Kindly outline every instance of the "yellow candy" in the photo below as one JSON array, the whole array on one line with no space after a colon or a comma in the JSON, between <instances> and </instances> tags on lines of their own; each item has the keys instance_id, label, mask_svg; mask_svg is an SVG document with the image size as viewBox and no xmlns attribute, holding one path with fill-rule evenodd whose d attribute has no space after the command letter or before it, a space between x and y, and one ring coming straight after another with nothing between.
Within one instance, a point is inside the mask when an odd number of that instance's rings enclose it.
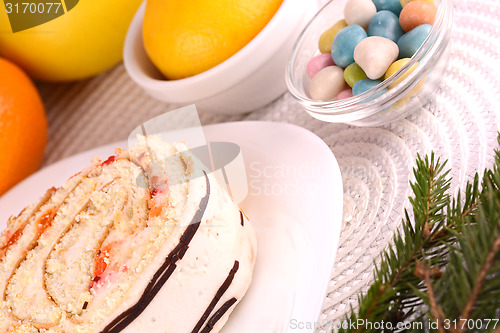
<instances>
[{"instance_id":1,"label":"yellow candy","mask_svg":"<svg viewBox=\"0 0 500 333\"><path fill-rule=\"evenodd\" d=\"M426 82L427 77L423 77L420 81L414 88L402 97L402 98L392 105L391 109L401 108L410 102L410 98L418 94L423 88ZM383 79L387 79L393 75L411 59L409 58L405 58L398 60L391 65L386 72ZM411 73L416 69L417 63L413 64L402 76L395 81L389 85L389 89L396 87L402 81Z\"/></svg>"},{"instance_id":2,"label":"yellow candy","mask_svg":"<svg viewBox=\"0 0 500 333\"><path fill-rule=\"evenodd\" d=\"M408 95L410 94L407 94L396 102L391 106L390 110L394 110L397 109L402 108L408 104L410 100L411 96Z\"/></svg>"},{"instance_id":3,"label":"yellow candy","mask_svg":"<svg viewBox=\"0 0 500 333\"><path fill-rule=\"evenodd\" d=\"M419 93L423 88L427 79L426 75L415 87L411 91L406 94L391 106L391 110L402 108L406 106L409 103L411 98Z\"/></svg>"},{"instance_id":4,"label":"yellow candy","mask_svg":"<svg viewBox=\"0 0 500 333\"><path fill-rule=\"evenodd\" d=\"M401 68L406 64L407 64L410 59L411 58L404 58L396 61L392 64L389 67L386 72L384 76L384 80L388 78L394 74ZM395 81L389 85L389 88L393 88L399 84L402 81L411 73L416 69L418 63L416 63L410 67L402 76Z\"/></svg>"},{"instance_id":5,"label":"yellow candy","mask_svg":"<svg viewBox=\"0 0 500 333\"><path fill-rule=\"evenodd\" d=\"M427 76L423 78L408 94L410 97L413 96L417 95L423 88L426 82L427 78Z\"/></svg>"},{"instance_id":6,"label":"yellow candy","mask_svg":"<svg viewBox=\"0 0 500 333\"><path fill-rule=\"evenodd\" d=\"M348 26L347 25L346 21L342 19L337 22L331 27L323 32L320 37L319 39L318 46L321 53L330 53L333 40L337 33L344 28Z\"/></svg>"},{"instance_id":7,"label":"yellow candy","mask_svg":"<svg viewBox=\"0 0 500 333\"><path fill-rule=\"evenodd\" d=\"M416 0L400 0L401 6L403 7L409 3L409 2L414 1ZM434 0L420 0L423 1L429 2L434 4Z\"/></svg>"}]
</instances>

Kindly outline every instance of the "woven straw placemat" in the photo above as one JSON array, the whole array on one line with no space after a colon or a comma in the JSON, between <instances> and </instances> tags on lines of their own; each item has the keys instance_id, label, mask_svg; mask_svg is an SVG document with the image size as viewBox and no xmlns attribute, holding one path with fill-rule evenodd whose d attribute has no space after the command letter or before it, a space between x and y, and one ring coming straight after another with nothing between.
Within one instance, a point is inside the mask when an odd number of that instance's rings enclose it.
<instances>
[{"instance_id":1,"label":"woven straw placemat","mask_svg":"<svg viewBox=\"0 0 500 333\"><path fill-rule=\"evenodd\" d=\"M454 0L454 28L451 54L442 86L435 94L435 101L427 107L398 122L383 127L359 129L345 125L320 122L307 115L296 101L288 93L267 107L244 116L217 116L201 114L202 124L242 120L262 120L293 123L310 130L319 136L330 146L340 165L344 184L344 218L336 264L332 267L331 280L319 321L339 319L356 301L358 292L366 289L372 278L373 261L387 245L400 222L404 209L409 207L411 172L417 153L426 154L432 150L448 162L453 179L452 188L455 192L478 171L492 165L499 121L500 85L500 0ZM177 107L156 101L147 95L129 79L122 65L91 80L69 84L39 84L48 112L50 127L50 140L47 147L44 165L50 164L65 157L106 144L126 139L131 130L144 121Z\"/></svg>"}]
</instances>

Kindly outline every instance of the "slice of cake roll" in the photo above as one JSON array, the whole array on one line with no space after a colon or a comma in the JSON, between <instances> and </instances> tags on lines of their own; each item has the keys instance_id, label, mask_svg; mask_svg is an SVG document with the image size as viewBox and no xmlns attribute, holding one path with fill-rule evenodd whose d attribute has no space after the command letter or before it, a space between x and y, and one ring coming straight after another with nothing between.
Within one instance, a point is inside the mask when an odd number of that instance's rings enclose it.
<instances>
[{"instance_id":1,"label":"slice of cake roll","mask_svg":"<svg viewBox=\"0 0 500 333\"><path fill-rule=\"evenodd\" d=\"M105 161L97 160L90 166L68 180L59 188L50 188L39 202L26 208L16 217L10 219L0 238L0 333L15 332L135 332L174 333L219 331L247 290L251 281L256 254L256 237L251 224L226 192L220 188L215 179L182 143L168 144L155 137L139 137L139 143L128 150L117 149L116 154Z\"/></svg>"}]
</instances>

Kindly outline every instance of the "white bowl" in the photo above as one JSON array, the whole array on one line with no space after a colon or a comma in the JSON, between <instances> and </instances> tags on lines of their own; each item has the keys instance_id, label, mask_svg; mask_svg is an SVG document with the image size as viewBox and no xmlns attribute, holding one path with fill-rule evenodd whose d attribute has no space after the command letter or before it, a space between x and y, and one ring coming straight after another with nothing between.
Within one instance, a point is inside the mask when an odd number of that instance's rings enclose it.
<instances>
[{"instance_id":1,"label":"white bowl","mask_svg":"<svg viewBox=\"0 0 500 333\"><path fill-rule=\"evenodd\" d=\"M177 104L196 104L198 111L231 114L248 112L259 108L273 101L287 90L285 79L286 68L289 55L298 36L307 23L319 9L316 1L294 0L284 0L282 4L272 19L257 36L238 52L222 63L200 74L188 78L177 80L166 80L155 67L149 58L144 48L142 34L142 28L145 10L145 1L139 8L128 30L124 47L124 62L127 72L134 81L153 97L162 101Z\"/></svg>"}]
</instances>

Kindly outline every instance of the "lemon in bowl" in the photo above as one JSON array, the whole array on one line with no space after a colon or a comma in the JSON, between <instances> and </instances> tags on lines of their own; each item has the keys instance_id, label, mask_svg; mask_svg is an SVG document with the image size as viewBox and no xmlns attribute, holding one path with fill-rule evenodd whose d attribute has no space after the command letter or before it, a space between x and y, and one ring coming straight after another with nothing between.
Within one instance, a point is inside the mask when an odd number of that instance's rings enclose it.
<instances>
[{"instance_id":1,"label":"lemon in bowl","mask_svg":"<svg viewBox=\"0 0 500 333\"><path fill-rule=\"evenodd\" d=\"M219 1L205 0L182 1L178 0L147 0L143 26L143 32L144 44L147 54L155 65L167 79L180 79L199 74L219 64L240 50L258 34L270 20L277 11L283 0L223 0Z\"/></svg>"},{"instance_id":2,"label":"lemon in bowl","mask_svg":"<svg viewBox=\"0 0 500 333\"><path fill-rule=\"evenodd\" d=\"M162 101L180 105L195 104L200 111L225 114L244 113L257 109L273 101L286 91L285 75L287 60L294 42L305 25L318 9L317 1L287 0L272 2L278 7L268 7L263 11L244 11L249 6L254 6L261 1L247 1L239 0L234 3L247 4L238 11L218 8L219 2L204 0L197 0L194 7L187 3L177 5L190 7L193 11L185 19L194 20L189 25L189 29L180 28L180 13L175 11L169 12L170 28L166 30L157 25L156 38L166 40L172 29L179 27L174 38L176 43L169 43L168 48L163 47L157 42L157 53L170 59L164 68L148 44L147 9L144 2L136 14L127 34L124 51L124 62L128 73L133 80L152 96ZM165 54L182 50L187 42L189 51L179 52L176 60L172 60L175 54ZM200 2L207 2L212 11L201 10ZM170 72L166 67L178 67ZM264 13L269 16L269 21L263 18ZM246 12L247 19L240 18ZM202 45L210 45L209 50ZM213 18L202 18L206 15ZM167 27L165 21L162 26Z\"/></svg>"}]
</instances>

